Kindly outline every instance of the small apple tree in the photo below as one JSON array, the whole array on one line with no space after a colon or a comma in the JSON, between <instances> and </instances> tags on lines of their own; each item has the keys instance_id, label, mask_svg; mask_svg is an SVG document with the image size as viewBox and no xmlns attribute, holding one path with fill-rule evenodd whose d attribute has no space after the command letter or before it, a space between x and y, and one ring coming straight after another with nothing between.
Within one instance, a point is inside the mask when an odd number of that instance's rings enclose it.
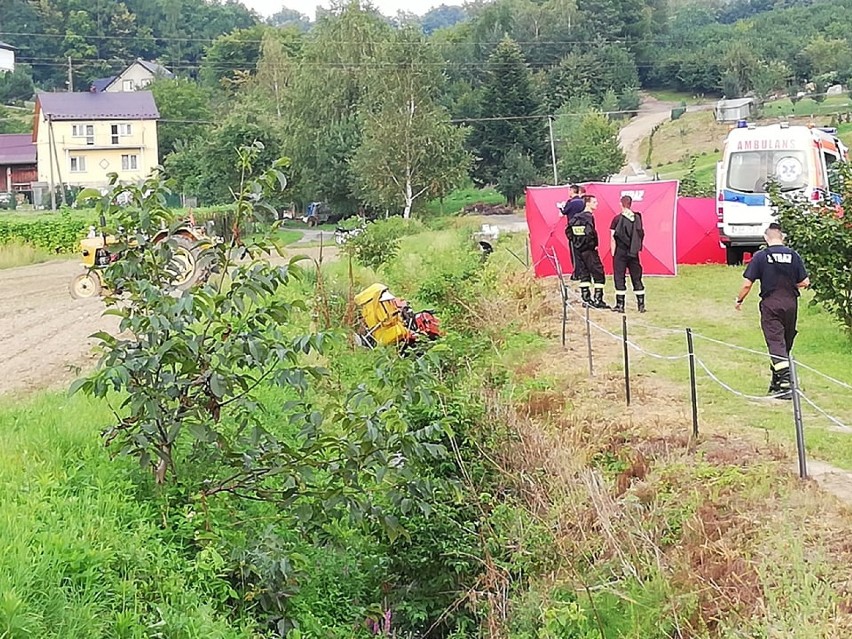
<instances>
[{"instance_id":1,"label":"small apple tree","mask_svg":"<svg viewBox=\"0 0 852 639\"><path fill-rule=\"evenodd\" d=\"M383 503L408 503L428 509L429 484L418 477L417 461L443 455L444 423L414 424L412 409L435 402L442 392L436 371L436 354L408 361L394 356L378 357L375 378L352 387L339 386L320 365L336 341L332 334L308 331L308 306L292 283L304 274L296 258L275 266L267 258L276 247L269 238L242 238L200 247L199 259L212 270L211 278L181 293L169 287L178 243L174 237L153 245L149 239L164 225L174 230L179 222L165 204L166 187L158 176L139 187L114 184L110 194L82 193L84 199L97 195L98 212L114 217L123 214L136 245L105 270L106 286L115 292L106 298L107 313L120 317L120 334L97 333L103 355L95 371L75 383L71 389L108 401L115 418L104 434L107 442L123 454L135 456L143 467L151 468L158 484L181 481L206 497L223 493L290 506L301 516L342 507L357 517L373 515L395 534L396 520L379 512L369 498L371 488L383 487ZM237 158L242 178L235 196L235 226L263 214L265 194L284 189L283 161L256 176L254 162L260 149L258 144L240 149ZM262 399L278 389L274 407ZM120 196L130 202L123 210L115 203Z\"/></svg>"}]
</instances>

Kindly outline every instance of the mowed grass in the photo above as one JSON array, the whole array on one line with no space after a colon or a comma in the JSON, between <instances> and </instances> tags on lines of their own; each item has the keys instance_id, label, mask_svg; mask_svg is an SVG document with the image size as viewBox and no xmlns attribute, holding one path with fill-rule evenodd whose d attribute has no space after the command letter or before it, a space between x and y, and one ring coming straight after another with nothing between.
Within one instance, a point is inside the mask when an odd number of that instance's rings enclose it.
<instances>
[{"instance_id":1,"label":"mowed grass","mask_svg":"<svg viewBox=\"0 0 852 639\"><path fill-rule=\"evenodd\" d=\"M689 155L700 155L720 152L728 131L728 125L716 123L713 111L703 111L685 114L677 120L665 122L654 135L651 159L651 170L662 172L665 165L684 160ZM640 145L640 159L645 164L650 142L648 138Z\"/></svg>"},{"instance_id":2,"label":"mowed grass","mask_svg":"<svg viewBox=\"0 0 852 639\"><path fill-rule=\"evenodd\" d=\"M644 349L659 354L671 356L686 354L686 326L694 330L696 357L720 380L738 392L761 398L766 395L770 376L768 356L759 323L757 285L739 313L734 308L734 300L742 281L742 268L711 265L679 267L677 276L647 278L649 313L639 316L632 295L628 299L628 322L631 339ZM779 441L791 446L795 441L792 403L765 399L748 399L736 396L711 379L699 366L697 371L700 414L705 435L712 435L713 424L736 429L760 429ZM794 352L797 361L852 386L852 340L826 312L809 303L813 295L807 291L800 301L798 331ZM841 429L805 403L803 407L807 449L811 455L852 471L852 432ZM852 427L852 390L835 384L801 367L799 373L802 389L806 396L844 424ZM660 360L632 351L631 374L642 376L660 376L682 388L684 412L689 415L688 362ZM617 335L621 332L620 318L606 312L594 312L593 319ZM619 348L611 339L596 332L593 336L597 348ZM736 346L757 351L754 353L738 350ZM576 319L578 330L583 330L581 319ZM735 347L715 343L710 340L725 342ZM687 420L684 428L692 428Z\"/></svg>"},{"instance_id":3,"label":"mowed grass","mask_svg":"<svg viewBox=\"0 0 852 639\"><path fill-rule=\"evenodd\" d=\"M847 94L836 96L828 96L823 102L819 103L809 98L804 98L794 104L787 98L766 103L763 108L764 115L768 117L787 116L829 116L839 113L845 113L852 110L852 100Z\"/></svg>"},{"instance_id":4,"label":"mowed grass","mask_svg":"<svg viewBox=\"0 0 852 639\"><path fill-rule=\"evenodd\" d=\"M168 523L151 501L139 501L139 471L129 459L110 460L98 434L110 417L105 405L80 397L70 398L53 393L22 400L0 398L0 638L15 639L29 637L65 639L172 637L248 638L257 635L216 613L210 603L214 589L224 587L221 579L195 554L184 550L170 538L185 514L175 512Z\"/></svg>"},{"instance_id":5,"label":"mowed grass","mask_svg":"<svg viewBox=\"0 0 852 639\"><path fill-rule=\"evenodd\" d=\"M716 96L700 96L689 93L663 89L659 90L652 90L648 92L653 98L663 102L669 102L679 104L684 101L689 105L710 102L717 100Z\"/></svg>"},{"instance_id":6,"label":"mowed grass","mask_svg":"<svg viewBox=\"0 0 852 639\"><path fill-rule=\"evenodd\" d=\"M721 158L721 153L709 153L695 157L694 166L694 175L699 184L703 185L710 188L715 184L716 170L717 163ZM661 179L683 179L689 172L689 162L686 160L667 165L661 168L654 169L655 173L659 174Z\"/></svg>"}]
</instances>

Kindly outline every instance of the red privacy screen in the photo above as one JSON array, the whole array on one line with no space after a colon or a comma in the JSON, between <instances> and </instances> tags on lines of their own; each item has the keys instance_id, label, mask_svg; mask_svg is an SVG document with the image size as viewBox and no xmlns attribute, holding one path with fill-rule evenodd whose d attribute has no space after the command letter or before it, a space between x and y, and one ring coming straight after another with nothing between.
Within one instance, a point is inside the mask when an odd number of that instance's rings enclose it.
<instances>
[{"instance_id":1,"label":"red privacy screen","mask_svg":"<svg viewBox=\"0 0 852 639\"><path fill-rule=\"evenodd\" d=\"M645 274L669 276L676 274L678 264L724 263L724 252L720 247L716 228L715 203L712 198L677 198L678 181L655 181L629 184L593 183L584 185L589 193L597 197L596 225L600 240L599 251L607 274L612 274L612 259L609 251L611 219L620 212L620 200L623 195L629 195L634 199L633 210L642 213L646 231L644 247L640 256ZM566 187L531 187L527 189L526 214L530 237L531 252L537 278L556 275L555 255L563 272L567 273L573 270L565 232L566 220L561 214L557 204L568 199L569 193Z\"/></svg>"}]
</instances>

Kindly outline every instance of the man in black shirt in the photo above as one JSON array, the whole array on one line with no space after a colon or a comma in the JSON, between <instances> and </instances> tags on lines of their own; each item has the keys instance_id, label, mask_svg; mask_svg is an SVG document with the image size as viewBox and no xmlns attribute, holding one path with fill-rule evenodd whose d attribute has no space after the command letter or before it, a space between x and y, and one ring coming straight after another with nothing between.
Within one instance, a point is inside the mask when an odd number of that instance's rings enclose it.
<instances>
[{"instance_id":1,"label":"man in black shirt","mask_svg":"<svg viewBox=\"0 0 852 639\"><path fill-rule=\"evenodd\" d=\"M595 225L594 212L597 206L597 201L594 196L584 195L585 210L573 218L566 231L577 258L576 266L582 298L584 305L594 308L605 309L609 308L604 300L605 278L604 269L598 253L598 236ZM593 300L590 292L593 281L595 292Z\"/></svg>"},{"instance_id":2,"label":"man in black shirt","mask_svg":"<svg viewBox=\"0 0 852 639\"><path fill-rule=\"evenodd\" d=\"M631 210L633 202L631 196L622 196L621 201L622 211L613 219L610 227L611 231L611 251L614 271L613 276L616 292L616 305L612 311L624 313L626 296L626 272L629 271L633 290L637 300L638 311L643 314L646 310L645 303L645 291L642 279L642 268L639 258L639 253L642 249L645 233L641 214Z\"/></svg>"},{"instance_id":3,"label":"man in black shirt","mask_svg":"<svg viewBox=\"0 0 852 639\"><path fill-rule=\"evenodd\" d=\"M569 228L575 216L581 213L585 210L585 203L583 197L585 189L581 186L573 184L569 187L570 199L561 206L561 214L567 217L566 236L569 235ZM569 249L572 263L574 267L574 271L570 279L574 281L578 280L577 267L577 259L569 236Z\"/></svg>"},{"instance_id":4,"label":"man in black shirt","mask_svg":"<svg viewBox=\"0 0 852 639\"><path fill-rule=\"evenodd\" d=\"M768 247L755 253L744 274L744 282L736 301L736 309L741 310L742 303L751 290L754 281L760 280L760 304L761 326L771 358L772 379L768 393L783 399L792 399L788 354L792 348L796 334L798 298L800 294L799 289L809 287L809 279L801 257L794 251L784 245L781 227L776 223L771 223L764 236Z\"/></svg>"}]
</instances>

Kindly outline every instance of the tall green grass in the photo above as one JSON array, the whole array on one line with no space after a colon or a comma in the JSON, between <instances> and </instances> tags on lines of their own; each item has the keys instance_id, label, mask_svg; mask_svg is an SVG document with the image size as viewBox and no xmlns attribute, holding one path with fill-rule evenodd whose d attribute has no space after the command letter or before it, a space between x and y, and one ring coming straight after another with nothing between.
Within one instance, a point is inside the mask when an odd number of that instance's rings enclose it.
<instances>
[{"instance_id":1,"label":"tall green grass","mask_svg":"<svg viewBox=\"0 0 852 639\"><path fill-rule=\"evenodd\" d=\"M22 266L40 263L56 258L57 256L39 248L27 244L17 243L9 243L7 244L0 244L0 269L12 268Z\"/></svg>"},{"instance_id":2,"label":"tall green grass","mask_svg":"<svg viewBox=\"0 0 852 639\"><path fill-rule=\"evenodd\" d=\"M471 186L454 191L442 200L438 199L427 201L419 208L419 212L428 216L433 216L445 214L452 215L459 213L467 206L475 203L494 204L506 204L506 198L492 188L480 189Z\"/></svg>"},{"instance_id":3,"label":"tall green grass","mask_svg":"<svg viewBox=\"0 0 852 639\"><path fill-rule=\"evenodd\" d=\"M139 470L128 460L111 461L100 443L99 432L110 416L105 405L77 397L70 399L52 393L21 402L4 399L0 405L0 636L5 639L42 638L67 639L169 637L246 638L256 636L250 623L231 619L211 605L212 593L226 586L200 555L196 555L171 542L169 529L180 523L166 520L149 501L138 500ZM181 512L170 517L186 517Z\"/></svg>"}]
</instances>

